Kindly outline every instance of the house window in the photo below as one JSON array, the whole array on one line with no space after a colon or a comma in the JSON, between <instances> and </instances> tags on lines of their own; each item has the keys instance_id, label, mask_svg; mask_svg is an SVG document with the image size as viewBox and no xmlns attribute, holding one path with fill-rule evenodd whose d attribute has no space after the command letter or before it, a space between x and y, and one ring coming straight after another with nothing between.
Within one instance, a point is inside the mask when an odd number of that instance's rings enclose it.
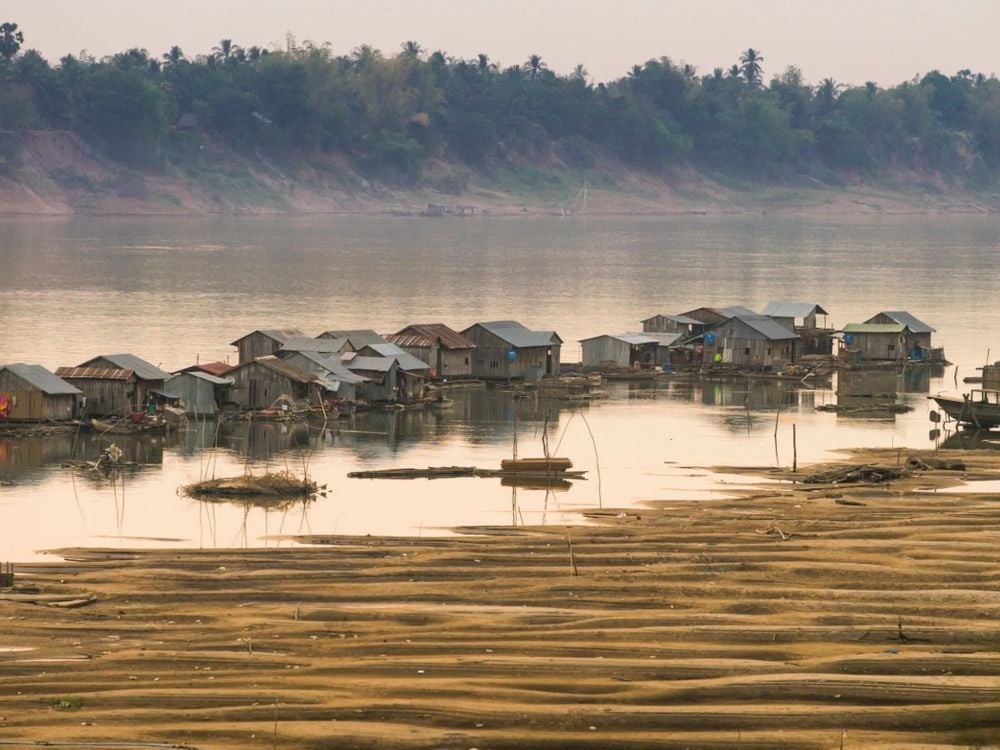
<instances>
[{"instance_id":1,"label":"house window","mask_svg":"<svg viewBox=\"0 0 1000 750\"><path fill-rule=\"evenodd\" d=\"M469 365L469 357L465 357L464 363L466 364L464 365Z\"/></svg>"},{"instance_id":2,"label":"house window","mask_svg":"<svg viewBox=\"0 0 1000 750\"><path fill-rule=\"evenodd\" d=\"M766 350L766 354L769 356L773 355L772 354L772 350L769 346Z\"/></svg>"},{"instance_id":3,"label":"house window","mask_svg":"<svg viewBox=\"0 0 1000 750\"><path fill-rule=\"evenodd\" d=\"M887 351L890 355L895 353L895 348L896 348L894 344L888 344L887 347Z\"/></svg>"},{"instance_id":4,"label":"house window","mask_svg":"<svg viewBox=\"0 0 1000 750\"><path fill-rule=\"evenodd\" d=\"M744 355L746 356L750 356L751 351L749 347L748 347L744 349Z\"/></svg>"}]
</instances>

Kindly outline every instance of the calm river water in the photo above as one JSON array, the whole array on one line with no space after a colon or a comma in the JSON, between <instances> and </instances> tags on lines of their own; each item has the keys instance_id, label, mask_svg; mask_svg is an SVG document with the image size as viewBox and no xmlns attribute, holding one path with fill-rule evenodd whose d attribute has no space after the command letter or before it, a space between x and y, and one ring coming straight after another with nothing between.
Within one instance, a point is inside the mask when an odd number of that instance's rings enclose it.
<instances>
[{"instance_id":1,"label":"calm river water","mask_svg":"<svg viewBox=\"0 0 1000 750\"><path fill-rule=\"evenodd\" d=\"M529 326L557 330L568 343L563 360L578 357L578 338L639 328L643 317L710 304L742 304L759 310L768 300L817 301L829 310L832 325L861 321L883 309L906 309L938 328L935 341L966 376L991 352L1000 359L1000 277L994 271L1000 240L1000 221L989 217L914 217L824 220L766 217L456 219L311 217L178 219L122 218L0 220L0 360L71 366L100 353L131 351L167 369L236 354L229 342L255 327L295 326L312 333L332 328L370 328L389 333L411 322L442 321L460 329L480 319L517 318ZM148 465L112 479L62 465L96 455L102 444L65 437L0 443L0 559L31 559L34 550L69 545L181 544L198 546L287 545L269 536L294 533L422 534L462 524L565 523L582 507L638 505L651 498L682 502L710 496L743 479L693 467L789 464L792 421L797 425L800 462L822 458L835 448L866 445L929 447L926 393L954 388L954 371L908 374L897 383L901 396L915 411L880 419L852 419L814 410L837 399L833 383L794 387L784 384L737 385L664 382L654 387L609 386L609 398L580 411L561 401L515 401L494 389L459 394L451 410L361 415L323 432L276 425L210 427L128 444L129 456ZM549 414L555 438L590 478L565 492L516 491L486 479L393 482L346 479L353 469L437 465L494 466L510 452L516 409L522 453L540 451L540 424ZM307 469L329 492L312 503L267 510L228 504L202 504L178 495L178 486L203 476L239 474L247 461L254 468ZM775 413L780 409L778 451L773 440Z\"/></svg>"}]
</instances>

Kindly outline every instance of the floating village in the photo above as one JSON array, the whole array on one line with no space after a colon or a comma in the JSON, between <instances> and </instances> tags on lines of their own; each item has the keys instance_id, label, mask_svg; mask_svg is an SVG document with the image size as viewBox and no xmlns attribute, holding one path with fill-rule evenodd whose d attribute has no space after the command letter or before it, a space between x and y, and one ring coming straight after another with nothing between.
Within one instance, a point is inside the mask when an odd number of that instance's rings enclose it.
<instances>
[{"instance_id":1,"label":"floating village","mask_svg":"<svg viewBox=\"0 0 1000 750\"><path fill-rule=\"evenodd\" d=\"M946 365L943 348L933 345L934 328L906 311L882 311L864 321L835 328L827 325L827 312L820 304L771 302L759 313L742 306L701 307L677 314L658 314L641 321L642 331L597 335L580 340L581 361L567 364L560 354L565 342L555 330L532 330L514 320L477 322L459 331L441 323L407 325L394 333L333 329L311 336L296 328L260 328L234 339L234 362L198 362L170 373L131 353L105 354L51 371L38 364L0 364L0 430L30 435L32 425L120 433L167 429L190 418L331 419L365 409L410 409L447 405L449 388L504 387L520 393L535 388L575 401L599 398L602 380L652 380L672 377L785 379L798 381L839 372L849 393L850 371L897 371L901 368ZM975 403L995 401L1000 382L992 367L985 367L983 388L941 405L947 415L961 422L997 422ZM846 402L826 409L892 409L892 404Z\"/></svg>"}]
</instances>

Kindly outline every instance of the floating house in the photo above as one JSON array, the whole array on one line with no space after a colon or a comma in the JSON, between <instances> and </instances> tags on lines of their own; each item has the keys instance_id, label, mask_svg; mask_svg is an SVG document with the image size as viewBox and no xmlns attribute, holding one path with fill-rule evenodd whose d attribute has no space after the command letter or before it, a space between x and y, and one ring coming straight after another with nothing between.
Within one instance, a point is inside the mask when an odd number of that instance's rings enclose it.
<instances>
[{"instance_id":1,"label":"floating house","mask_svg":"<svg viewBox=\"0 0 1000 750\"><path fill-rule=\"evenodd\" d=\"M734 305L722 307L702 307L682 313L679 317L696 320L705 325L704 331L719 324L736 317L755 317L759 315L753 311L741 306Z\"/></svg>"},{"instance_id":2,"label":"floating house","mask_svg":"<svg viewBox=\"0 0 1000 750\"><path fill-rule=\"evenodd\" d=\"M35 364L16 363L0 366L0 421L34 421L67 420L76 417L84 396L83 391L54 374L43 366Z\"/></svg>"},{"instance_id":3,"label":"floating house","mask_svg":"<svg viewBox=\"0 0 1000 750\"><path fill-rule=\"evenodd\" d=\"M231 401L230 391L235 381L232 377L220 377L198 370L181 371L165 382L164 390L179 399L186 415L198 417L215 417L224 406Z\"/></svg>"},{"instance_id":4,"label":"floating house","mask_svg":"<svg viewBox=\"0 0 1000 750\"><path fill-rule=\"evenodd\" d=\"M61 367L56 370L57 376L81 390L84 395L81 416L125 416L136 410L133 405L135 375L131 369L91 367Z\"/></svg>"},{"instance_id":5,"label":"floating house","mask_svg":"<svg viewBox=\"0 0 1000 750\"><path fill-rule=\"evenodd\" d=\"M439 379L467 377L472 376L472 360L475 344L468 338L442 323L414 324L401 329L398 333L384 337L390 342L431 365L430 377Z\"/></svg>"},{"instance_id":6,"label":"floating house","mask_svg":"<svg viewBox=\"0 0 1000 750\"><path fill-rule=\"evenodd\" d=\"M173 375L132 354L120 354L102 355L82 363L79 367L112 368L124 369L133 371L133 389L130 402L134 411L143 411L156 391L163 395L164 383Z\"/></svg>"},{"instance_id":7,"label":"floating house","mask_svg":"<svg viewBox=\"0 0 1000 750\"><path fill-rule=\"evenodd\" d=\"M905 311L883 311L864 322L868 324L903 325L907 328L904 345L904 358L916 360L943 359L943 351L932 349L932 334L936 332L934 328ZM939 352L940 356L934 354Z\"/></svg>"},{"instance_id":8,"label":"floating house","mask_svg":"<svg viewBox=\"0 0 1000 750\"><path fill-rule=\"evenodd\" d=\"M272 355L258 358L238 366L229 373L235 382L231 387L232 401L241 408L254 410L269 408L282 400L297 402L316 403L327 394L327 384L321 377L302 369Z\"/></svg>"},{"instance_id":9,"label":"floating house","mask_svg":"<svg viewBox=\"0 0 1000 750\"><path fill-rule=\"evenodd\" d=\"M707 325L704 321L683 315L671 315L659 314L641 321L644 333L676 333L688 336L700 334L706 329Z\"/></svg>"},{"instance_id":10,"label":"floating house","mask_svg":"<svg viewBox=\"0 0 1000 750\"><path fill-rule=\"evenodd\" d=\"M430 365L392 343L376 344L363 347L357 352L357 357L370 358L379 357L395 359L399 365L397 383L394 396L391 400L407 402L422 399L424 387L431 371Z\"/></svg>"},{"instance_id":11,"label":"floating house","mask_svg":"<svg viewBox=\"0 0 1000 750\"><path fill-rule=\"evenodd\" d=\"M560 370L560 352L563 341L554 331L533 331L516 321L507 320L477 323L462 331L463 335L476 345L472 359L472 374L476 377L500 379L522 378L534 380L546 375L558 375Z\"/></svg>"},{"instance_id":12,"label":"floating house","mask_svg":"<svg viewBox=\"0 0 1000 750\"><path fill-rule=\"evenodd\" d=\"M910 333L906 325L901 323L862 323L845 325L843 331L843 351L847 357L861 361L898 361L907 359L907 341Z\"/></svg>"},{"instance_id":13,"label":"floating house","mask_svg":"<svg viewBox=\"0 0 1000 750\"><path fill-rule=\"evenodd\" d=\"M732 317L710 328L702 337L702 362L707 364L728 365L740 368L767 370L779 370L797 361L798 335L768 317L751 312Z\"/></svg>"},{"instance_id":14,"label":"floating house","mask_svg":"<svg viewBox=\"0 0 1000 750\"><path fill-rule=\"evenodd\" d=\"M288 353L282 360L298 368L312 373L326 380L330 385L329 390L333 391L339 400L353 402L358 400L368 378L349 370L337 355L330 355L309 351Z\"/></svg>"},{"instance_id":15,"label":"floating house","mask_svg":"<svg viewBox=\"0 0 1000 750\"><path fill-rule=\"evenodd\" d=\"M352 373L365 377L365 384L358 388L362 399L370 403L394 403L400 400L406 400L399 398L400 390L400 363L395 357L372 356L359 355L355 353L344 354L343 363Z\"/></svg>"},{"instance_id":16,"label":"floating house","mask_svg":"<svg viewBox=\"0 0 1000 750\"><path fill-rule=\"evenodd\" d=\"M769 302L761 313L799 335L799 355L809 354L832 355L835 331L827 326L827 311L817 303L778 302Z\"/></svg>"},{"instance_id":17,"label":"floating house","mask_svg":"<svg viewBox=\"0 0 1000 750\"><path fill-rule=\"evenodd\" d=\"M651 368L659 364L659 355L660 339L647 334L633 333L601 335L580 340L582 351L582 365L586 367L609 369L614 368Z\"/></svg>"},{"instance_id":18,"label":"floating house","mask_svg":"<svg viewBox=\"0 0 1000 750\"><path fill-rule=\"evenodd\" d=\"M270 329L257 329L230 343L237 348L239 355L238 360L240 365L245 364L257 358L274 354L291 339L297 337L308 338L306 334L297 328Z\"/></svg>"}]
</instances>

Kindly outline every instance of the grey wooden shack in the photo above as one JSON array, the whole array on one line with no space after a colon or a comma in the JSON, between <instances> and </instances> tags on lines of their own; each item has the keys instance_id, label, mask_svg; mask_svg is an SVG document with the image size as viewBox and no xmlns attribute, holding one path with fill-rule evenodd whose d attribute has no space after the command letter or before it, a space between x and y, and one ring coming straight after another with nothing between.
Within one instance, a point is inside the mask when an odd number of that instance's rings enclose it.
<instances>
[{"instance_id":1,"label":"grey wooden shack","mask_svg":"<svg viewBox=\"0 0 1000 750\"><path fill-rule=\"evenodd\" d=\"M395 358L399 365L395 400L402 402L410 402L422 399L424 394L424 388L431 371L429 364L409 353L393 343L375 344L363 347L357 352L358 356Z\"/></svg>"},{"instance_id":2,"label":"grey wooden shack","mask_svg":"<svg viewBox=\"0 0 1000 750\"><path fill-rule=\"evenodd\" d=\"M233 402L243 409L262 409L271 407L280 399L285 398L293 402L318 403L325 386L319 377L270 354L238 366L228 373L234 380L231 393Z\"/></svg>"},{"instance_id":3,"label":"grey wooden shack","mask_svg":"<svg viewBox=\"0 0 1000 750\"><path fill-rule=\"evenodd\" d=\"M398 399L398 395L400 376L400 366L398 360L394 357L353 355L347 355L343 362L350 371L362 376L366 379L365 383L358 388L361 399L370 403L395 403Z\"/></svg>"},{"instance_id":4,"label":"grey wooden shack","mask_svg":"<svg viewBox=\"0 0 1000 750\"><path fill-rule=\"evenodd\" d=\"M300 351L286 354L282 360L300 369L310 372L327 380L331 385L331 389L338 400L353 402L359 399L359 390L363 388L368 379L362 375L350 371L342 361L339 356L323 354L311 351Z\"/></svg>"},{"instance_id":5,"label":"grey wooden shack","mask_svg":"<svg viewBox=\"0 0 1000 750\"><path fill-rule=\"evenodd\" d=\"M818 304L814 303L773 302L768 302L761 314L773 319L790 330L826 328L827 311ZM822 321L818 320L818 316L823 316Z\"/></svg>"},{"instance_id":6,"label":"grey wooden shack","mask_svg":"<svg viewBox=\"0 0 1000 750\"><path fill-rule=\"evenodd\" d=\"M754 313L733 317L709 329L703 336L703 352L702 361L707 364L718 364L742 368L768 370L781 370L787 364L796 363L798 336L770 318Z\"/></svg>"},{"instance_id":7,"label":"grey wooden shack","mask_svg":"<svg viewBox=\"0 0 1000 750\"><path fill-rule=\"evenodd\" d=\"M32 421L67 420L78 416L78 410L83 398L83 391L54 374L43 366L35 364L14 363L0 366L0 421Z\"/></svg>"},{"instance_id":8,"label":"grey wooden shack","mask_svg":"<svg viewBox=\"0 0 1000 750\"><path fill-rule=\"evenodd\" d=\"M883 311L864 322L874 324L901 324L907 327L904 358L919 360L928 359L932 348L932 334L937 330L906 311Z\"/></svg>"},{"instance_id":9,"label":"grey wooden shack","mask_svg":"<svg viewBox=\"0 0 1000 750\"><path fill-rule=\"evenodd\" d=\"M533 380L546 375L558 375L560 370L560 354L562 339L553 331L532 331L517 321L506 320L475 323L461 333L475 344L472 372L473 376L491 379L523 378Z\"/></svg>"},{"instance_id":10,"label":"grey wooden shack","mask_svg":"<svg viewBox=\"0 0 1000 750\"><path fill-rule=\"evenodd\" d=\"M701 333L706 329L708 324L701 320L681 315L659 314L641 321L644 333L679 333L685 335L695 335Z\"/></svg>"},{"instance_id":11,"label":"grey wooden shack","mask_svg":"<svg viewBox=\"0 0 1000 750\"><path fill-rule=\"evenodd\" d=\"M290 339L281 346L276 353L279 357L285 358L290 354L300 352L313 352L325 355L331 355L355 350L346 338L315 337L297 336Z\"/></svg>"},{"instance_id":12,"label":"grey wooden shack","mask_svg":"<svg viewBox=\"0 0 1000 750\"><path fill-rule=\"evenodd\" d=\"M845 325L843 331L843 347L848 356L859 361L897 361L907 359L907 342L909 331L906 325L901 323L862 323Z\"/></svg>"},{"instance_id":13,"label":"grey wooden shack","mask_svg":"<svg viewBox=\"0 0 1000 750\"><path fill-rule=\"evenodd\" d=\"M714 326L731 319L739 316L746 317L754 317L759 315L757 313L742 306L734 305L735 306L711 307L702 307L682 313L680 317L697 320L706 325L705 331L710 327Z\"/></svg>"},{"instance_id":14,"label":"grey wooden shack","mask_svg":"<svg viewBox=\"0 0 1000 750\"><path fill-rule=\"evenodd\" d=\"M84 394L81 412L82 416L126 416L134 410L133 403L135 387L135 376L132 370L128 369L100 367L61 367L56 370L56 375L81 390Z\"/></svg>"},{"instance_id":15,"label":"grey wooden shack","mask_svg":"<svg viewBox=\"0 0 1000 750\"><path fill-rule=\"evenodd\" d=\"M230 402L230 388L235 383L232 377L218 377L202 371L183 371L176 374L165 383L165 390L179 398L186 415L198 417L215 417L226 403Z\"/></svg>"},{"instance_id":16,"label":"grey wooden shack","mask_svg":"<svg viewBox=\"0 0 1000 750\"><path fill-rule=\"evenodd\" d=\"M386 336L387 340L427 363L431 365L430 377L440 379L468 377L472 375L472 361L475 345L471 340L443 323L412 324L392 335Z\"/></svg>"},{"instance_id":17,"label":"grey wooden shack","mask_svg":"<svg viewBox=\"0 0 1000 750\"><path fill-rule=\"evenodd\" d=\"M625 333L612 335L600 335L581 340L583 366L594 368L651 368L658 364L659 339L650 335L638 333Z\"/></svg>"},{"instance_id":18,"label":"grey wooden shack","mask_svg":"<svg viewBox=\"0 0 1000 750\"><path fill-rule=\"evenodd\" d=\"M157 367L133 354L125 353L121 354L102 355L81 363L79 367L108 368L124 369L133 371L133 388L130 400L130 405L133 411L144 411L151 398L151 392L155 390L162 390L166 380L170 378L172 374Z\"/></svg>"},{"instance_id":19,"label":"grey wooden shack","mask_svg":"<svg viewBox=\"0 0 1000 750\"><path fill-rule=\"evenodd\" d=\"M239 364L245 364L259 357L275 354L279 349L291 339L297 337L308 338L305 333L296 328L269 328L267 329L257 329L232 342L231 345L237 347L239 353L238 360Z\"/></svg>"}]
</instances>

